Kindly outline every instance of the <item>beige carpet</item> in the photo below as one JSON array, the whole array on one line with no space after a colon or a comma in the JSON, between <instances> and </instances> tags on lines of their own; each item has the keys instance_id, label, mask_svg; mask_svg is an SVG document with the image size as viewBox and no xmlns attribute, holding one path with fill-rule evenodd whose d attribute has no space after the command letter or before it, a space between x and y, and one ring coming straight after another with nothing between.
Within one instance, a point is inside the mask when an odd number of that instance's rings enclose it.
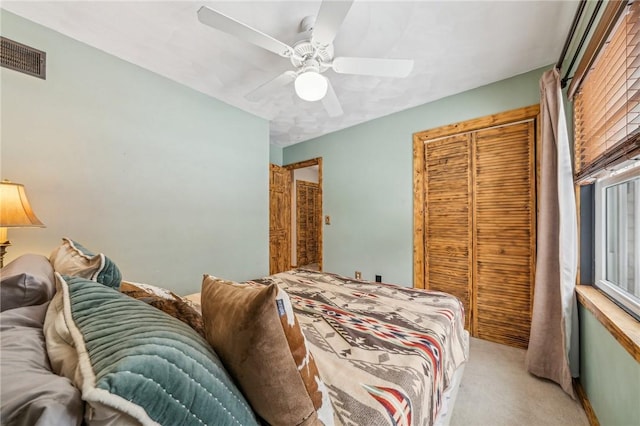
<instances>
[{"instance_id":1,"label":"beige carpet","mask_svg":"<svg viewBox=\"0 0 640 426\"><path fill-rule=\"evenodd\" d=\"M319 264L317 263L314 263L310 264L299 266L299 268L304 269L319 271Z\"/></svg>"},{"instance_id":2,"label":"beige carpet","mask_svg":"<svg viewBox=\"0 0 640 426\"><path fill-rule=\"evenodd\" d=\"M455 406L451 417L450 426L536 426L541 425L556 426L589 425L586 415L579 402L573 400L560 389L554 382L538 379L526 372L525 365L525 351L520 349L471 338L470 347L470 359L466 366Z\"/></svg>"}]
</instances>

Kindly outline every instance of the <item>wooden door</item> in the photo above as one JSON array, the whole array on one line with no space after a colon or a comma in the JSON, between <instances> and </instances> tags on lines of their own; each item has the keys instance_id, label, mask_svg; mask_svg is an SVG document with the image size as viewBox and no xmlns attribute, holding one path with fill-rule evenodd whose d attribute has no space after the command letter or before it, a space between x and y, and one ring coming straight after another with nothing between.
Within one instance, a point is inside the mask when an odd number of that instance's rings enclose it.
<instances>
[{"instance_id":1,"label":"wooden door","mask_svg":"<svg viewBox=\"0 0 640 426\"><path fill-rule=\"evenodd\" d=\"M283 167L272 164L270 166L270 183L269 187L270 197L270 226L269 230L270 244L269 248L270 256L270 274L274 274L287 270L291 268L291 172Z\"/></svg>"},{"instance_id":2,"label":"wooden door","mask_svg":"<svg viewBox=\"0 0 640 426\"><path fill-rule=\"evenodd\" d=\"M319 261L319 236L321 215L320 204L320 197L319 184L300 180L296 180L296 247L297 265L302 266L312 264L317 264Z\"/></svg>"},{"instance_id":3,"label":"wooden door","mask_svg":"<svg viewBox=\"0 0 640 426\"><path fill-rule=\"evenodd\" d=\"M530 330L535 261L535 162L534 151L535 126L533 120L479 131L475 132L474 211L475 222L474 233L474 257L473 328L476 337L523 348L527 348Z\"/></svg>"},{"instance_id":4,"label":"wooden door","mask_svg":"<svg viewBox=\"0 0 640 426\"><path fill-rule=\"evenodd\" d=\"M536 105L450 125L414 134L414 286L448 292L458 297L465 307L466 327L473 336L526 349L529 336L534 284L536 246L536 140L539 106Z\"/></svg>"},{"instance_id":5,"label":"wooden door","mask_svg":"<svg viewBox=\"0 0 640 426\"><path fill-rule=\"evenodd\" d=\"M462 301L466 313L465 328L470 329L472 272L471 264L472 256L472 226L473 222L471 202L472 176L471 134L464 134L448 137L425 144L425 218L424 222L425 234L425 276L427 288L453 294Z\"/></svg>"}]
</instances>

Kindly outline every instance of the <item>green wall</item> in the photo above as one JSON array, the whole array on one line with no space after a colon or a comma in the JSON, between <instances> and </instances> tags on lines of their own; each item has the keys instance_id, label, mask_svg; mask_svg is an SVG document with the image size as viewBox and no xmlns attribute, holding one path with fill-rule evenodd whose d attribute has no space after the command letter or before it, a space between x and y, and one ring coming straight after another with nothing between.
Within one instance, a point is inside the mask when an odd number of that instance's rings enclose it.
<instances>
[{"instance_id":1,"label":"green wall","mask_svg":"<svg viewBox=\"0 0 640 426\"><path fill-rule=\"evenodd\" d=\"M305 142L284 148L283 157L284 165L316 157L323 157L323 179L324 215L331 215L331 225L324 226L324 269L353 277L355 269L363 272L363 278L373 280L376 274L381 275L384 281L411 287L413 279L413 207L412 134L419 131L539 103L539 78L547 67L378 119Z\"/></svg>"},{"instance_id":2,"label":"green wall","mask_svg":"<svg viewBox=\"0 0 640 426\"><path fill-rule=\"evenodd\" d=\"M270 145L270 158L269 156L270 163L278 165L282 165L283 163L283 148L275 145Z\"/></svg>"},{"instance_id":3,"label":"green wall","mask_svg":"<svg viewBox=\"0 0 640 426\"><path fill-rule=\"evenodd\" d=\"M203 272L238 280L268 275L268 186L269 122L3 10L1 20L3 36L47 52L47 79L43 80L3 68L0 72L1 92L1 177L24 184L36 214L48 226L44 229L11 229L8 234L12 241L6 261L26 252L49 254L65 235L96 251L102 251L119 265L126 279L156 284L184 293L199 291Z\"/></svg>"},{"instance_id":4,"label":"green wall","mask_svg":"<svg viewBox=\"0 0 640 426\"><path fill-rule=\"evenodd\" d=\"M635 426L640 424L640 364L616 341L608 330L584 306L579 307L581 345L580 346L581 361L580 380L599 421L602 426Z\"/></svg>"}]
</instances>

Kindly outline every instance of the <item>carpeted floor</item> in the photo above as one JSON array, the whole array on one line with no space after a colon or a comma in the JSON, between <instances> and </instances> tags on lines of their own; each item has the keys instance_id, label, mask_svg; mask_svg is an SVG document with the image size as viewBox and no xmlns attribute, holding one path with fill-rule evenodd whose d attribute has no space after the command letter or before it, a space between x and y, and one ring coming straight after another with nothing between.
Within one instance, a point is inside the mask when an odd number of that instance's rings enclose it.
<instances>
[{"instance_id":1,"label":"carpeted floor","mask_svg":"<svg viewBox=\"0 0 640 426\"><path fill-rule=\"evenodd\" d=\"M538 379L526 372L525 365L525 351L523 350L478 339L471 338L470 347L470 359L466 366L449 426L572 426L589 426L588 421L581 404L565 394L559 386L552 382Z\"/></svg>"},{"instance_id":2,"label":"carpeted floor","mask_svg":"<svg viewBox=\"0 0 640 426\"><path fill-rule=\"evenodd\" d=\"M310 264L299 266L299 268L303 269L307 269L317 271L319 271L319 264L317 263L314 263Z\"/></svg>"}]
</instances>

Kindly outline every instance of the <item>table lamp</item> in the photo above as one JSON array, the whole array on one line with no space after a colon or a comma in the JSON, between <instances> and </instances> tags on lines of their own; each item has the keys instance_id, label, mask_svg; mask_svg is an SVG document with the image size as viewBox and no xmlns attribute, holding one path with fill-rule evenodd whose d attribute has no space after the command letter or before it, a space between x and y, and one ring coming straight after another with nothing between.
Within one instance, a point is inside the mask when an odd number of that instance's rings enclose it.
<instances>
[{"instance_id":1,"label":"table lamp","mask_svg":"<svg viewBox=\"0 0 640 426\"><path fill-rule=\"evenodd\" d=\"M36 216L32 210L30 205L23 185L4 180L0 182L0 268L3 268L3 259L6 252L6 248L11 245L7 238L7 228L16 227L43 227L45 226Z\"/></svg>"}]
</instances>

